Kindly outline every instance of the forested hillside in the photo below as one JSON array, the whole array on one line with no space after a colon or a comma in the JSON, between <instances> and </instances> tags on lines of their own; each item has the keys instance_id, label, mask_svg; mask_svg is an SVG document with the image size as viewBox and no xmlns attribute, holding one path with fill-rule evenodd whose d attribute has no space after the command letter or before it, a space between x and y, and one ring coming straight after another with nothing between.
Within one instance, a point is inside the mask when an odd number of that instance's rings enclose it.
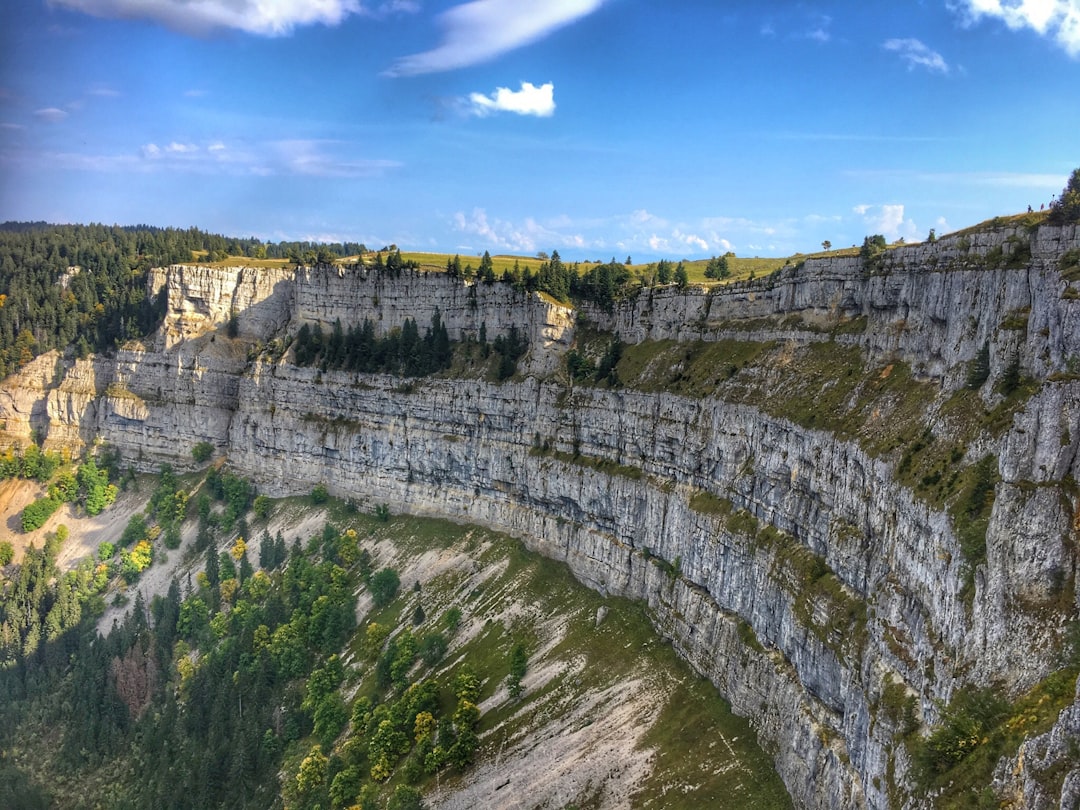
<instances>
[{"instance_id":1,"label":"forested hillside","mask_svg":"<svg viewBox=\"0 0 1080 810\"><path fill-rule=\"evenodd\" d=\"M321 245L305 242L264 243L254 238L238 239L207 233L195 228L183 229L146 226L54 225L43 223L5 223L0 226L0 379L44 352L71 346L80 356L110 350L123 341L146 336L158 325L165 301L148 299L146 279L150 267L193 261L196 255L219 259L232 255L256 258L330 259L361 252L365 246L354 243Z\"/></svg>"}]
</instances>

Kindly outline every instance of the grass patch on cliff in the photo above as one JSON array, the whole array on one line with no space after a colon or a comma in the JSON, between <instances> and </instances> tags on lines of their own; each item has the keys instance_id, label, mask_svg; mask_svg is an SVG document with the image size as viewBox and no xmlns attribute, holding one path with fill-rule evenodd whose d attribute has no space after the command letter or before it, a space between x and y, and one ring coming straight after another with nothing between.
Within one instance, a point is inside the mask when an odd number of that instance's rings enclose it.
<instances>
[{"instance_id":1,"label":"grass patch on cliff","mask_svg":"<svg viewBox=\"0 0 1080 810\"><path fill-rule=\"evenodd\" d=\"M1078 671L1075 666L1054 673L1013 701L991 688L967 688L958 690L949 704L943 709L940 724L926 737L912 740L910 748L915 765L914 774L918 793L935 795L934 806L946 810L965 810L969 808L998 808L1000 800L990 787L994 771L1001 757L1015 751L1023 741L1047 732L1053 725L1062 710L1072 703ZM1046 770L1038 769L1037 763L1025 763L1032 776L1051 796L1058 795L1068 767L1068 760L1060 760Z\"/></svg>"},{"instance_id":2,"label":"grass patch on cliff","mask_svg":"<svg viewBox=\"0 0 1080 810\"><path fill-rule=\"evenodd\" d=\"M537 447L531 448L530 455L553 458L559 461L611 475L615 475L633 480L641 480L644 476L644 471L640 468L622 464L610 459L587 455L577 452L571 452L559 451L552 448L548 442Z\"/></svg>"},{"instance_id":3,"label":"grass patch on cliff","mask_svg":"<svg viewBox=\"0 0 1080 810\"><path fill-rule=\"evenodd\" d=\"M941 403L938 384L917 379L907 363L895 362L874 366L867 363L858 347L827 341L802 345L727 340L714 343L659 341L624 346L617 370L620 381L630 388L653 392L665 391L689 397L709 397L752 406L772 416L789 420L805 428L826 431L841 439L857 442L871 457L891 459L897 480L932 507L950 513L970 573L965 595L971 597L974 568L985 559L985 534L996 481L996 465L970 456L967 450L980 435L1002 436L1039 385L1022 377L1013 388L987 406L979 392L963 388ZM700 493L690 501L696 512L713 513L719 506Z\"/></svg>"},{"instance_id":4,"label":"grass patch on cliff","mask_svg":"<svg viewBox=\"0 0 1080 810\"><path fill-rule=\"evenodd\" d=\"M390 540L402 555L415 559L437 548L448 554L465 553L472 563L425 580L418 592L405 587L385 617L409 615L413 601L422 597L429 617L420 632L450 605L459 606L465 618L439 676L452 679L465 664L481 677L480 702L489 701L479 723L481 761L506 756L506 767L514 769L515 748L565 712L575 713L571 734L593 725L605 736L604 724L614 723L606 702L590 707L598 695L637 706L632 722L644 729L636 749L655 756L649 775L638 787L633 804L640 807L785 808L791 804L764 751L753 743L753 733L745 719L735 717L712 685L692 673L668 644L657 638L643 605L623 598L604 597L578 583L567 566L527 551L521 544L497 533L432 519L394 516L385 524L365 522L373 532L367 542ZM518 699L499 698L510 672L511 652L517 643L529 651L524 693ZM412 570L404 558L395 563L405 572ZM459 778L444 775L443 786ZM460 779L465 786L471 777L466 772Z\"/></svg>"},{"instance_id":5,"label":"grass patch on cliff","mask_svg":"<svg viewBox=\"0 0 1080 810\"><path fill-rule=\"evenodd\" d=\"M745 509L736 509L732 501L703 490L696 490L689 498L689 507L700 514L714 517L726 532L749 539L754 548L771 555L770 575L792 598L792 612L797 621L837 653L851 652L857 655L866 644L868 613L865 601L845 586L823 557L808 548L791 535L770 524L764 524Z\"/></svg>"},{"instance_id":6,"label":"grass patch on cliff","mask_svg":"<svg viewBox=\"0 0 1080 810\"><path fill-rule=\"evenodd\" d=\"M670 392L695 397L707 396L719 390L742 370L759 364L774 347L775 343L732 340L684 343L671 340L662 340L624 346L621 357L616 368L619 379L627 386L648 392Z\"/></svg>"}]
</instances>

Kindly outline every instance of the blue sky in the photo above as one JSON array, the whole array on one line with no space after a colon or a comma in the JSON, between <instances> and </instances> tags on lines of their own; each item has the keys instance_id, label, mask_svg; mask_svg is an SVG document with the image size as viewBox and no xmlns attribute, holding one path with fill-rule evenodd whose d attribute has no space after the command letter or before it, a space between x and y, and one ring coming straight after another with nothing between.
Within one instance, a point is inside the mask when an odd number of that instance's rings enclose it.
<instances>
[{"instance_id":1,"label":"blue sky","mask_svg":"<svg viewBox=\"0 0 1080 810\"><path fill-rule=\"evenodd\" d=\"M559 251L565 258L698 258L733 250L739 255L779 256L859 243L870 233L914 241L1049 202L1080 162L1080 0L907 0L903 2L720 2L716 0L471 0L17 0L0 6L0 219L171 225L267 239L325 239L461 253Z\"/></svg>"}]
</instances>

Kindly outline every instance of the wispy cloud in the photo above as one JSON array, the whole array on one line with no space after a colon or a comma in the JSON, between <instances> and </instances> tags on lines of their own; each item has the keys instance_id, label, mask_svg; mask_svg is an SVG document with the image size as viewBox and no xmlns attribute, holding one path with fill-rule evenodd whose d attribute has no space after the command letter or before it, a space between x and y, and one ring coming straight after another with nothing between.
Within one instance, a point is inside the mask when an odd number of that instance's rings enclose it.
<instances>
[{"instance_id":1,"label":"wispy cloud","mask_svg":"<svg viewBox=\"0 0 1080 810\"><path fill-rule=\"evenodd\" d=\"M966 24L973 25L985 17L1000 19L1012 30L1030 29L1043 36L1049 36L1072 57L1080 57L1080 0L949 0L949 7L962 15Z\"/></svg>"},{"instance_id":2,"label":"wispy cloud","mask_svg":"<svg viewBox=\"0 0 1080 810\"><path fill-rule=\"evenodd\" d=\"M773 37L778 35L778 30L783 32L784 37L791 40L809 40L821 43L829 43L832 39L831 27L832 21L831 16L803 9L798 9L785 13L781 12L779 18L771 17L765 20L759 28L759 32L762 36Z\"/></svg>"},{"instance_id":3,"label":"wispy cloud","mask_svg":"<svg viewBox=\"0 0 1080 810\"><path fill-rule=\"evenodd\" d=\"M199 35L219 29L232 29L263 36L278 36L290 34L294 28L317 24L336 26L349 16L358 15L377 17L395 13L414 13L419 7L415 0L391 0L376 4L366 4L358 0L226 0L77 0L49 0L50 4L100 17L127 19L148 19L180 32Z\"/></svg>"},{"instance_id":4,"label":"wispy cloud","mask_svg":"<svg viewBox=\"0 0 1080 810\"><path fill-rule=\"evenodd\" d=\"M468 98L468 107L471 114L481 117L485 117L498 112L510 112L520 115L543 117L550 117L555 113L554 84L549 82L538 87L529 82L522 82L520 90L514 91L501 86L490 96L472 92Z\"/></svg>"},{"instance_id":5,"label":"wispy cloud","mask_svg":"<svg viewBox=\"0 0 1080 810\"><path fill-rule=\"evenodd\" d=\"M172 172L199 175L264 176L294 176L340 178L379 177L400 168L402 164L398 161L364 157L356 153L355 145L343 141L287 140L229 144L220 140L199 143L177 140L161 143L150 142L128 153L103 154L64 152L42 152L31 149L9 150L1 156L6 165L103 172L144 173Z\"/></svg>"},{"instance_id":6,"label":"wispy cloud","mask_svg":"<svg viewBox=\"0 0 1080 810\"><path fill-rule=\"evenodd\" d=\"M907 170L870 170L846 171L846 175L868 183L902 180L945 184L951 186L980 186L1061 190L1067 179L1067 174L1010 172L922 172Z\"/></svg>"},{"instance_id":7,"label":"wispy cloud","mask_svg":"<svg viewBox=\"0 0 1080 810\"><path fill-rule=\"evenodd\" d=\"M782 140L811 141L836 141L898 143L942 142L950 139L939 136L925 136L898 134L868 134L864 133L773 131L761 132L758 137Z\"/></svg>"},{"instance_id":8,"label":"wispy cloud","mask_svg":"<svg viewBox=\"0 0 1080 810\"><path fill-rule=\"evenodd\" d=\"M907 64L909 70L913 70L918 67L924 68L931 72L949 73L950 67L942 55L933 50L917 39L911 38L896 38L887 40L883 44L884 49L898 54Z\"/></svg>"},{"instance_id":9,"label":"wispy cloud","mask_svg":"<svg viewBox=\"0 0 1080 810\"><path fill-rule=\"evenodd\" d=\"M359 158L348 153L346 144L336 141L298 140L277 141L274 145L281 160L281 168L292 174L323 177L347 178L380 176L391 170L400 168L402 164L392 160Z\"/></svg>"},{"instance_id":10,"label":"wispy cloud","mask_svg":"<svg viewBox=\"0 0 1080 810\"><path fill-rule=\"evenodd\" d=\"M831 41L831 34L829 30L832 21L830 16L822 15L816 21L809 29L804 32L803 36L808 39L823 43Z\"/></svg>"},{"instance_id":11,"label":"wispy cloud","mask_svg":"<svg viewBox=\"0 0 1080 810\"><path fill-rule=\"evenodd\" d=\"M544 2L526 3L519 0L472 0L440 14L437 21L443 30L442 42L434 49L398 59L384 74L391 77L412 76L447 71L489 61L507 52L542 39L556 30L596 11L606 0L548 0Z\"/></svg>"},{"instance_id":12,"label":"wispy cloud","mask_svg":"<svg viewBox=\"0 0 1080 810\"><path fill-rule=\"evenodd\" d=\"M67 118L69 113L62 109L54 107L49 107L36 110L33 114L41 120L51 123L57 123Z\"/></svg>"}]
</instances>

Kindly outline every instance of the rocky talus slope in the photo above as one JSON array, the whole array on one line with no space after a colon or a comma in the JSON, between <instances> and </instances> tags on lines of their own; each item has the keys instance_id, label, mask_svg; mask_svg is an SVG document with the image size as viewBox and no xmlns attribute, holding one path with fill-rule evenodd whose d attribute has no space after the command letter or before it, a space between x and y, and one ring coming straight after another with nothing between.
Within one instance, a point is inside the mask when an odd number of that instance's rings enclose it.
<instances>
[{"instance_id":1,"label":"rocky talus slope","mask_svg":"<svg viewBox=\"0 0 1080 810\"><path fill-rule=\"evenodd\" d=\"M391 277L329 268L274 271L177 266L158 271L151 284L168 287L169 313L156 341L84 361L44 355L0 390L0 414L8 439L25 440L36 429L50 446L80 447L101 438L143 467L190 464L191 446L207 440L273 495L307 491L320 480L343 497L495 527L560 560L594 588L648 602L656 625L753 725L799 807L843 808L921 806L924 798L909 790L911 725L931 727L956 690L989 685L1017 697L1057 668L1065 631L1076 612L1080 460L1080 230L1045 226L1034 232L1004 227L892 250L868 262L856 257L812 259L759 280L706 289L655 288L610 309L571 310L503 285L467 284L438 274ZM411 316L423 327L437 307L453 340L523 329L531 344L521 375L503 384L445 377L414 380L295 367L284 343L305 322L352 324L369 317L384 332ZM1080 797L1080 700L997 764L994 789L1016 807L1075 807ZM619 336L643 363L623 387L569 384L561 359L584 325L594 334ZM963 480L989 458L993 499L985 526L985 550L974 556L961 535ZM980 413L951 454L954 489L911 472L932 440L943 446L972 400ZM714 390L686 382L692 352L713 345L735 357ZM886 447L876 438L904 418L926 429ZM984 351L990 379L976 393L966 388L972 365ZM821 397L795 410L791 380ZM856 407L874 386L903 375L903 383ZM1020 401L998 392L1010 376L1022 379ZM838 402L858 423L815 410ZM227 338L224 324L234 315L239 337Z\"/></svg>"}]
</instances>

